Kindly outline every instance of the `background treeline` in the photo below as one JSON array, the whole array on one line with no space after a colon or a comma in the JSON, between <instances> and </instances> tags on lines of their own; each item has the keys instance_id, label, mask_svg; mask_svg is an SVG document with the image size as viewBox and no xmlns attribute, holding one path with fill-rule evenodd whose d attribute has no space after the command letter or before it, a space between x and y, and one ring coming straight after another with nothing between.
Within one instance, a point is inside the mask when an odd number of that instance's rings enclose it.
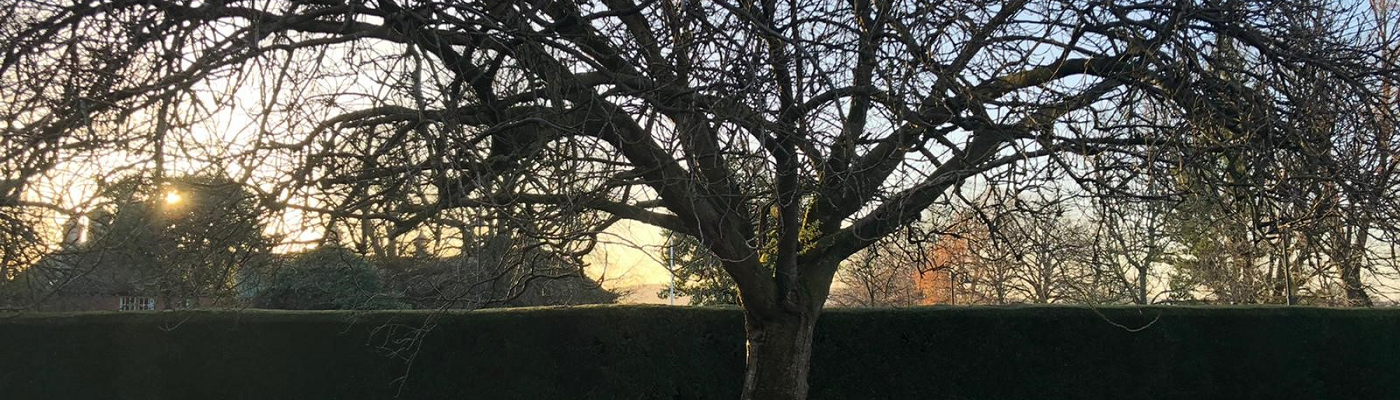
<instances>
[{"instance_id":1,"label":"background treeline","mask_svg":"<svg viewBox=\"0 0 1400 400\"><path fill-rule=\"evenodd\" d=\"M503 227L479 223L463 237L454 238L455 249L423 230L411 242L369 245L362 240L341 240L335 226L301 227L329 233L313 241L297 243L272 234L269 225L277 223L251 188L222 175L202 175L159 178L139 175L126 177L104 185L87 213L68 217L62 227L62 241L45 247L43 240L30 243L41 249L31 263L11 266L0 280L0 305L7 309L94 310L93 301L108 297L152 299L156 308L237 307L326 310L333 309L468 309L489 307L612 302L618 297L583 275L579 263Z\"/></svg>"},{"instance_id":2,"label":"background treeline","mask_svg":"<svg viewBox=\"0 0 1400 400\"><path fill-rule=\"evenodd\" d=\"M1400 274L1393 240L1385 233L1354 222L1339 209L1319 212L1305 220L1282 221L1225 199L1194 196L1166 201L1118 200L1055 190L1014 193L988 190L927 212L923 221L862 251L843 263L830 301L837 306L906 306L924 304L1006 304L1029 303L1091 304L1297 304L1339 306L1395 305ZM681 295L690 296L691 304L735 304L739 301L732 281L718 271L719 261L697 246L696 240L678 237L670 241L676 255L663 254L663 261L675 260Z\"/></svg>"}]
</instances>

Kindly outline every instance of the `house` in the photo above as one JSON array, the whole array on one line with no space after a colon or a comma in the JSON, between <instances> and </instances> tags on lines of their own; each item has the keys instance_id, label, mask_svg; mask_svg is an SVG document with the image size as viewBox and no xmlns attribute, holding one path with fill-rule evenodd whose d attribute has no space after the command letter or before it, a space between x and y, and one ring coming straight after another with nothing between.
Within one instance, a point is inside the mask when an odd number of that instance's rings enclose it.
<instances>
[{"instance_id":1,"label":"house","mask_svg":"<svg viewBox=\"0 0 1400 400\"><path fill-rule=\"evenodd\" d=\"M538 249L524 250L504 234L483 242L475 251L448 257L433 257L421 252L418 256L376 260L386 289L416 308L474 309L479 308L615 303L620 296L603 288L599 283L583 275L579 269L558 256Z\"/></svg>"},{"instance_id":2,"label":"house","mask_svg":"<svg viewBox=\"0 0 1400 400\"><path fill-rule=\"evenodd\" d=\"M149 273L150 269L114 260L102 260L102 255L95 253L57 253L47 257L31 267L22 271L6 285L16 289L10 290L10 306L41 311L128 311L182 309L234 304L206 294L196 295L180 295L177 291L160 290L162 279Z\"/></svg>"}]
</instances>

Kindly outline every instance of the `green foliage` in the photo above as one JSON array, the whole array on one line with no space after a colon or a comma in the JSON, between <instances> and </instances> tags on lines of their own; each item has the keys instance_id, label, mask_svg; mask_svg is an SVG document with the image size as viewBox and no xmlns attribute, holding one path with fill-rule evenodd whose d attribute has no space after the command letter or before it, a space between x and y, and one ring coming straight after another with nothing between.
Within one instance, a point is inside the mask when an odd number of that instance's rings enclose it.
<instances>
[{"instance_id":1,"label":"green foliage","mask_svg":"<svg viewBox=\"0 0 1400 400\"><path fill-rule=\"evenodd\" d=\"M254 297L253 306L260 308L314 310L360 310L409 308L405 304L384 295L380 279L373 267L359 256L347 250L333 247L323 247L312 251L296 255L290 262L278 269Z\"/></svg>"},{"instance_id":2,"label":"green foliage","mask_svg":"<svg viewBox=\"0 0 1400 400\"><path fill-rule=\"evenodd\" d=\"M209 311L52 314L33 313L0 318L0 338L23 345L0 346L0 359L13 366L0 375L0 392L13 399L600 399L738 399L743 373L743 317L739 309L609 306L436 313L419 311L368 312ZM816 325L810 383L812 399L1105 399L1392 399L1400 392L1400 340L1400 310L1323 309L1302 307L1204 308L1174 307L960 307L942 308L827 310ZM1144 329L1133 333L1114 324Z\"/></svg>"},{"instance_id":3,"label":"green foliage","mask_svg":"<svg viewBox=\"0 0 1400 400\"><path fill-rule=\"evenodd\" d=\"M1265 279L1255 267L1259 257L1259 243L1247 221L1239 220L1240 211L1227 209L1232 204L1219 194L1207 195L1196 193L1177 204L1167 221L1167 233L1177 245L1175 256L1170 259L1173 268L1169 275L1170 299L1180 302L1213 301L1231 303L1253 303L1264 300Z\"/></svg>"},{"instance_id":4,"label":"green foliage","mask_svg":"<svg viewBox=\"0 0 1400 400\"><path fill-rule=\"evenodd\" d=\"M692 237L668 231L666 237L669 248L662 250L662 262L666 265L673 265L676 285L675 289L678 296L690 296L690 305L726 305L739 304L738 289L730 276L723 270L720 259L700 244L698 240ZM670 294L669 287L658 292L658 298L668 298Z\"/></svg>"}]
</instances>

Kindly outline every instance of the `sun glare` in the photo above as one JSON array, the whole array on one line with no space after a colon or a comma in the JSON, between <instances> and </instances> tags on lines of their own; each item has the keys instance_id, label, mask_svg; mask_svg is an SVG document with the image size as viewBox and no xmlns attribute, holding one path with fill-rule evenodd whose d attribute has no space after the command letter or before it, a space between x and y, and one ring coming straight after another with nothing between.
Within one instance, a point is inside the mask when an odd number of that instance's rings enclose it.
<instances>
[{"instance_id":1,"label":"sun glare","mask_svg":"<svg viewBox=\"0 0 1400 400\"><path fill-rule=\"evenodd\" d=\"M172 191L168 191L165 196L165 202L168 204L176 204L182 201L182 196L178 192Z\"/></svg>"}]
</instances>

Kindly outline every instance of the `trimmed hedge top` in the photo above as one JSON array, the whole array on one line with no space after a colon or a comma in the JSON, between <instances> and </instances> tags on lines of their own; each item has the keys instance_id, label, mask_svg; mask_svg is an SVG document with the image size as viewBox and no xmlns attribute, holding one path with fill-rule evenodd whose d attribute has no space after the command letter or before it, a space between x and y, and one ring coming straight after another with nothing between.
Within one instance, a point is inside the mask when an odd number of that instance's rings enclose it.
<instances>
[{"instance_id":1,"label":"trimmed hedge top","mask_svg":"<svg viewBox=\"0 0 1400 400\"><path fill-rule=\"evenodd\" d=\"M236 311L118 312L0 315L0 398L37 399L737 399L743 366L743 314L734 308L685 308L650 306L589 306L434 313L419 311L341 312ZM811 380L813 399L1177 399L1187 398L1400 399L1400 310L1327 309L1290 307L1117 307L1103 308L1022 306L828 310L817 325Z\"/></svg>"}]
</instances>

